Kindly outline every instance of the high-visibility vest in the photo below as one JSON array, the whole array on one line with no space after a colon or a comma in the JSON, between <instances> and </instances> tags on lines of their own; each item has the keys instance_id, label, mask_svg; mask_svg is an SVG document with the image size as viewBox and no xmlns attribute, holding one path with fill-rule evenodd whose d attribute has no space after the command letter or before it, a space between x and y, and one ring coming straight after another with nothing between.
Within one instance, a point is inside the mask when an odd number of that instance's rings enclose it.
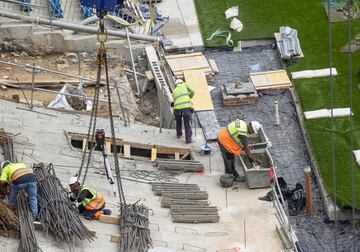
<instances>
[{"instance_id":1,"label":"high-visibility vest","mask_svg":"<svg viewBox=\"0 0 360 252\"><path fill-rule=\"evenodd\" d=\"M4 167L3 171L2 169L2 174L1 178L7 177L3 180L7 182L12 182L27 174L33 174L32 170L29 167L28 169L24 163L11 163Z\"/></svg>"},{"instance_id":2,"label":"high-visibility vest","mask_svg":"<svg viewBox=\"0 0 360 252\"><path fill-rule=\"evenodd\" d=\"M246 122L242 121L243 120L236 119L236 120L232 122L226 127L221 129L221 130L218 135L218 139L222 145L223 145L226 150L235 155L239 155L243 147L243 144L239 136L240 135L248 137L247 127Z\"/></svg>"},{"instance_id":3,"label":"high-visibility vest","mask_svg":"<svg viewBox=\"0 0 360 252\"><path fill-rule=\"evenodd\" d=\"M191 101L191 97L194 95L194 91L185 83L183 83L176 85L176 86L172 93L174 102L174 110L178 110L186 108L193 108L193 105Z\"/></svg>"},{"instance_id":4,"label":"high-visibility vest","mask_svg":"<svg viewBox=\"0 0 360 252\"><path fill-rule=\"evenodd\" d=\"M84 199L81 203L85 208L88 211L100 210L104 205L105 204L105 200L102 195L89 188L83 187L82 190L88 190L93 195L91 199L87 198L84 198Z\"/></svg>"}]
</instances>

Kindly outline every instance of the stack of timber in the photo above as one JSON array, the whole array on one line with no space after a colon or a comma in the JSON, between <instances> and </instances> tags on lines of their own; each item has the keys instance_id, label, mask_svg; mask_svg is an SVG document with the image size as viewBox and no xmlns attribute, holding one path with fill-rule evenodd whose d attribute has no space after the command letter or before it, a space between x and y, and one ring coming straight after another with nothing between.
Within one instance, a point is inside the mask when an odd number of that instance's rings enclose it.
<instances>
[{"instance_id":1,"label":"stack of timber","mask_svg":"<svg viewBox=\"0 0 360 252\"><path fill-rule=\"evenodd\" d=\"M161 202L161 207L166 208L170 208L170 212L171 216L173 222L182 223L215 223L219 222L220 216L219 216L217 207L211 206L208 201L208 193L200 188L197 184L166 183L152 183L152 189L155 195L162 197Z\"/></svg>"},{"instance_id":2,"label":"stack of timber","mask_svg":"<svg viewBox=\"0 0 360 252\"><path fill-rule=\"evenodd\" d=\"M159 168L157 169L161 170L172 171L180 172L178 171L185 172L204 172L204 166L199 161L193 160L185 160L165 159L161 159L159 158L154 161L154 166Z\"/></svg>"},{"instance_id":3,"label":"stack of timber","mask_svg":"<svg viewBox=\"0 0 360 252\"><path fill-rule=\"evenodd\" d=\"M284 91L292 87L292 84L285 70L273 70L275 71L259 72L250 73L250 79L251 81L254 85L256 90L259 91Z\"/></svg>"}]
</instances>

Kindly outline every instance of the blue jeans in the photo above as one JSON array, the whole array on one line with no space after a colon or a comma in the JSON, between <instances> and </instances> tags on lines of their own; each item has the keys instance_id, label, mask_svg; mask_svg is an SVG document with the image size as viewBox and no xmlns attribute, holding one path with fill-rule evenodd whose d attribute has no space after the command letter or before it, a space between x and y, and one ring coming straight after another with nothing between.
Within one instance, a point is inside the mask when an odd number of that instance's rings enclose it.
<instances>
[{"instance_id":1,"label":"blue jeans","mask_svg":"<svg viewBox=\"0 0 360 252\"><path fill-rule=\"evenodd\" d=\"M11 184L11 190L9 200L9 204L10 206L14 206L16 202L17 194L21 191L25 189L27 194L28 200L30 207L30 209L34 218L36 217L38 213L37 194L37 189L36 182L26 182L28 183L17 184L19 185Z\"/></svg>"}]
</instances>

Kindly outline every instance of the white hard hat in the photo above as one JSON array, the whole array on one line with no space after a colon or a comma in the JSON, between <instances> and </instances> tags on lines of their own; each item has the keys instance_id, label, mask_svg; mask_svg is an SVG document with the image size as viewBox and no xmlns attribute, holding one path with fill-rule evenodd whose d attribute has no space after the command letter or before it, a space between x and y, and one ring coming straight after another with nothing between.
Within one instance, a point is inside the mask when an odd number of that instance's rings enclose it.
<instances>
[{"instance_id":1,"label":"white hard hat","mask_svg":"<svg viewBox=\"0 0 360 252\"><path fill-rule=\"evenodd\" d=\"M175 81L175 85L185 82L181 79L178 79Z\"/></svg>"},{"instance_id":2,"label":"white hard hat","mask_svg":"<svg viewBox=\"0 0 360 252\"><path fill-rule=\"evenodd\" d=\"M78 182L78 179L75 175L73 178L72 176L69 180L69 185L76 184L74 183Z\"/></svg>"},{"instance_id":3,"label":"white hard hat","mask_svg":"<svg viewBox=\"0 0 360 252\"><path fill-rule=\"evenodd\" d=\"M261 127L261 124L257 121L251 121L251 125L253 130L255 134L257 134Z\"/></svg>"}]
</instances>

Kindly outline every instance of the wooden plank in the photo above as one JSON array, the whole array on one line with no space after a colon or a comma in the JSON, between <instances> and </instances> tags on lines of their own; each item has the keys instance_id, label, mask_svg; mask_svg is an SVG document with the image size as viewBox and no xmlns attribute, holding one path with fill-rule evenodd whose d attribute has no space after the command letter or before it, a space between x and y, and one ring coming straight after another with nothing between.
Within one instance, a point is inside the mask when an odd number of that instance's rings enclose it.
<instances>
[{"instance_id":1,"label":"wooden plank","mask_svg":"<svg viewBox=\"0 0 360 252\"><path fill-rule=\"evenodd\" d=\"M111 153L111 142L107 141L106 143L105 141L106 153L106 154L110 155Z\"/></svg>"},{"instance_id":2,"label":"wooden plank","mask_svg":"<svg viewBox=\"0 0 360 252\"><path fill-rule=\"evenodd\" d=\"M85 151L85 149L87 146L87 139L83 138L85 139L82 139L82 151Z\"/></svg>"},{"instance_id":3,"label":"wooden plank","mask_svg":"<svg viewBox=\"0 0 360 252\"><path fill-rule=\"evenodd\" d=\"M109 224L113 224L118 225L120 224L120 220L117 216L101 215L100 214L99 221L100 222Z\"/></svg>"},{"instance_id":4,"label":"wooden plank","mask_svg":"<svg viewBox=\"0 0 360 252\"><path fill-rule=\"evenodd\" d=\"M154 80L154 76L152 72L150 71L145 71L145 74L148 81L153 81Z\"/></svg>"},{"instance_id":5,"label":"wooden plank","mask_svg":"<svg viewBox=\"0 0 360 252\"><path fill-rule=\"evenodd\" d=\"M193 98L192 99L193 104L194 108L195 111L212 110L214 110L214 108L208 88L208 84L206 78L205 73L201 71L195 70L187 70L189 71L184 71L184 75L186 83L190 85L194 90L195 93Z\"/></svg>"},{"instance_id":6,"label":"wooden plank","mask_svg":"<svg viewBox=\"0 0 360 252\"><path fill-rule=\"evenodd\" d=\"M207 72L211 72L211 68L205 56L202 53L194 55L184 54L182 58L179 54L179 56L175 58L172 58L168 56L165 57L169 65L173 72L183 71L187 70L198 69L205 69L201 71Z\"/></svg>"},{"instance_id":7,"label":"wooden plank","mask_svg":"<svg viewBox=\"0 0 360 252\"><path fill-rule=\"evenodd\" d=\"M215 60L214 59L210 59L208 60L211 68L214 73L219 73L219 70Z\"/></svg>"},{"instance_id":8,"label":"wooden plank","mask_svg":"<svg viewBox=\"0 0 360 252\"><path fill-rule=\"evenodd\" d=\"M121 239L121 235L117 235L113 234L112 233L110 241L113 243L119 243Z\"/></svg>"},{"instance_id":9,"label":"wooden plank","mask_svg":"<svg viewBox=\"0 0 360 252\"><path fill-rule=\"evenodd\" d=\"M194 53L182 54L178 54L168 55L167 54L166 59L173 59L182 58L191 57L204 55L200 52L196 52Z\"/></svg>"},{"instance_id":10,"label":"wooden plank","mask_svg":"<svg viewBox=\"0 0 360 252\"><path fill-rule=\"evenodd\" d=\"M153 161L157 159L157 148L152 148L151 151L151 161Z\"/></svg>"},{"instance_id":11,"label":"wooden plank","mask_svg":"<svg viewBox=\"0 0 360 252\"><path fill-rule=\"evenodd\" d=\"M179 152L175 152L175 160L180 160L180 153Z\"/></svg>"},{"instance_id":12,"label":"wooden plank","mask_svg":"<svg viewBox=\"0 0 360 252\"><path fill-rule=\"evenodd\" d=\"M255 90L276 88L283 87L283 88L290 87L292 84L285 70L275 70L277 71L260 72L254 73L250 73L250 78L255 87Z\"/></svg>"},{"instance_id":13,"label":"wooden plank","mask_svg":"<svg viewBox=\"0 0 360 252\"><path fill-rule=\"evenodd\" d=\"M175 152L179 152L181 156L191 151L191 148L173 147L158 145L149 144L145 144L137 142L124 141L123 139L116 139L116 145L118 145L123 146L127 144L134 148L144 149L147 150L151 150L155 146L157 149L157 153L160 154L174 154ZM71 140L79 141L83 141L87 136L86 134L82 134L70 132L67 133ZM111 138L107 137L106 136L105 141L111 142Z\"/></svg>"},{"instance_id":14,"label":"wooden plank","mask_svg":"<svg viewBox=\"0 0 360 252\"><path fill-rule=\"evenodd\" d=\"M126 158L130 158L131 156L131 149L130 145L126 144L124 144L124 157Z\"/></svg>"}]
</instances>

